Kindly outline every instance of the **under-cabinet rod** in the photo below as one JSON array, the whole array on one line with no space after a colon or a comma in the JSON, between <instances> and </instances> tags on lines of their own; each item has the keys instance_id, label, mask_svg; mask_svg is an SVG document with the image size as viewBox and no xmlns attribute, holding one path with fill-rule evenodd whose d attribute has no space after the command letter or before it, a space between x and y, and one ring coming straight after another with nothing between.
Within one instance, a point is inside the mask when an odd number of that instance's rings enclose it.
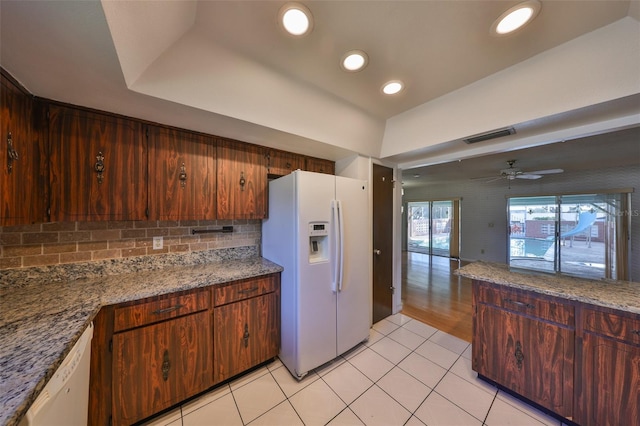
<instances>
[{"instance_id":1,"label":"under-cabinet rod","mask_svg":"<svg viewBox=\"0 0 640 426\"><path fill-rule=\"evenodd\" d=\"M193 235L197 234L214 233L232 233L233 231L233 226L224 226L220 229L192 229L192 233Z\"/></svg>"}]
</instances>

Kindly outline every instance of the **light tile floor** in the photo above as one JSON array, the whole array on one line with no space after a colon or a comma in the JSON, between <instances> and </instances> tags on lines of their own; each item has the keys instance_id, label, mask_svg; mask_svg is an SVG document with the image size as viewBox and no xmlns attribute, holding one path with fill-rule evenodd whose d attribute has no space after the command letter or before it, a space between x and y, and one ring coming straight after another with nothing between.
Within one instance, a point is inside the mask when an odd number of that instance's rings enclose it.
<instances>
[{"instance_id":1,"label":"light tile floor","mask_svg":"<svg viewBox=\"0 0 640 426\"><path fill-rule=\"evenodd\" d=\"M480 380L471 368L471 344L399 313L375 324L370 333L370 339L337 359L311 372L301 381L295 380L281 362L277 360L148 422L145 426L266 425L280 426L291 425L365 425L369 426L418 425L492 425L561 425L562 423Z\"/></svg>"}]
</instances>

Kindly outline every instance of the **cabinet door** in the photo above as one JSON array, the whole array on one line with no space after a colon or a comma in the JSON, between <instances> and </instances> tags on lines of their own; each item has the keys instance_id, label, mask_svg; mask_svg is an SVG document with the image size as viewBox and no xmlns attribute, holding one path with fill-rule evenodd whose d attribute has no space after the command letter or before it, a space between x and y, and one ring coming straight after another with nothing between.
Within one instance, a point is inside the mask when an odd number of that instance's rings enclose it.
<instances>
[{"instance_id":1,"label":"cabinet door","mask_svg":"<svg viewBox=\"0 0 640 426\"><path fill-rule=\"evenodd\" d=\"M210 387L212 383L212 361L210 315L209 310L175 319L113 335L113 405L112 409L114 424L131 424L178 403Z\"/></svg>"},{"instance_id":2,"label":"cabinet door","mask_svg":"<svg viewBox=\"0 0 640 426\"><path fill-rule=\"evenodd\" d=\"M295 170L305 170L305 157L301 155L289 152L277 150L270 150L268 160L268 175L283 176L288 174Z\"/></svg>"},{"instance_id":3,"label":"cabinet door","mask_svg":"<svg viewBox=\"0 0 640 426\"><path fill-rule=\"evenodd\" d=\"M33 102L31 96L11 79L3 73L0 74L0 182L0 226L26 224L45 220L45 201L46 197L44 180L46 167L44 145L42 139L33 127Z\"/></svg>"},{"instance_id":4,"label":"cabinet door","mask_svg":"<svg viewBox=\"0 0 640 426\"><path fill-rule=\"evenodd\" d=\"M311 157L306 157L306 170L313 172L329 174L335 174L335 162L328 160Z\"/></svg>"},{"instance_id":5,"label":"cabinet door","mask_svg":"<svg viewBox=\"0 0 640 426\"><path fill-rule=\"evenodd\" d=\"M217 152L217 219L261 219L266 217L267 193L267 177L265 153L263 147L222 139L218 141Z\"/></svg>"},{"instance_id":6,"label":"cabinet door","mask_svg":"<svg viewBox=\"0 0 640 426\"><path fill-rule=\"evenodd\" d=\"M252 367L277 356L279 347L279 314L277 302L277 293L270 293L265 295L214 308L214 382L218 383L234 376Z\"/></svg>"},{"instance_id":7,"label":"cabinet door","mask_svg":"<svg viewBox=\"0 0 640 426\"><path fill-rule=\"evenodd\" d=\"M149 190L150 219L171 220L195 220L216 219L216 206L215 139L205 136L169 128L151 127L149 131L149 147L150 151L149 160Z\"/></svg>"},{"instance_id":8,"label":"cabinet door","mask_svg":"<svg viewBox=\"0 0 640 426\"><path fill-rule=\"evenodd\" d=\"M570 418L573 414L573 381L574 331L542 321L529 318L483 304L478 304L474 334L473 357L473 367L478 373L547 408L564 417Z\"/></svg>"},{"instance_id":9,"label":"cabinet door","mask_svg":"<svg viewBox=\"0 0 640 426\"><path fill-rule=\"evenodd\" d=\"M50 142L51 192L51 217L52 221L97 220L138 220L146 218L145 212L147 201L147 170L146 143L140 122L114 116L61 106L51 105L50 110L49 137Z\"/></svg>"},{"instance_id":10,"label":"cabinet door","mask_svg":"<svg viewBox=\"0 0 640 426\"><path fill-rule=\"evenodd\" d=\"M583 341L583 361L581 374L583 402L582 412L577 422L586 426L627 425L637 424L640 414L640 347L589 333L585 333Z\"/></svg>"}]
</instances>

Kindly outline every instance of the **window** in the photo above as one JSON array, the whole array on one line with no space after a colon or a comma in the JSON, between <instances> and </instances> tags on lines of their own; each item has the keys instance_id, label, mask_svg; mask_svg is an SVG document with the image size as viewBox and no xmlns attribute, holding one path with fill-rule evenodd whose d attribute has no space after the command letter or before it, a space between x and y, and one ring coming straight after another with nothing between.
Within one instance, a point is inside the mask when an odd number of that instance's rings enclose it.
<instances>
[{"instance_id":1,"label":"window","mask_svg":"<svg viewBox=\"0 0 640 426\"><path fill-rule=\"evenodd\" d=\"M508 215L510 222L509 245L509 265L513 267L565 274L596 279L605 278L627 280L628 268L628 215L624 214L630 204L630 193L563 195L508 198Z\"/></svg>"}]
</instances>

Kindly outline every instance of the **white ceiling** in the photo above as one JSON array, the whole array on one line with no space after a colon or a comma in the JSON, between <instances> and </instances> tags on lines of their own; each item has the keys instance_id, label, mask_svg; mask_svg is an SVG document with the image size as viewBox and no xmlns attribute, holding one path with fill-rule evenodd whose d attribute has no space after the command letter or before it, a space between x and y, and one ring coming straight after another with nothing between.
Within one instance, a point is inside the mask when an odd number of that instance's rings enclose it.
<instances>
[{"instance_id":1,"label":"white ceiling","mask_svg":"<svg viewBox=\"0 0 640 426\"><path fill-rule=\"evenodd\" d=\"M413 1L304 1L314 15L314 31L305 38L288 38L276 23L278 10L286 1L25 1L1 0L0 5L0 64L35 94L39 96L335 160L356 154L380 158L387 121L559 46L630 16L640 20L640 1L542 0L542 10L531 25L509 37L491 37L489 28L498 15L519 1L455 1L435 0ZM575 123L586 125L594 114L640 115L640 98L632 96L609 101L593 108L582 108L518 124L518 136L482 153L492 154L556 141L540 139L522 144L522 136L552 132ZM480 155L461 142L444 139L428 145L396 152L382 159L411 167ZM350 49L361 49L369 53L369 66L359 73L346 73L338 67L342 54ZM379 92L383 82L399 78L408 85L401 94L387 98ZM543 164L530 166L536 169L550 168Z\"/></svg>"}]
</instances>

